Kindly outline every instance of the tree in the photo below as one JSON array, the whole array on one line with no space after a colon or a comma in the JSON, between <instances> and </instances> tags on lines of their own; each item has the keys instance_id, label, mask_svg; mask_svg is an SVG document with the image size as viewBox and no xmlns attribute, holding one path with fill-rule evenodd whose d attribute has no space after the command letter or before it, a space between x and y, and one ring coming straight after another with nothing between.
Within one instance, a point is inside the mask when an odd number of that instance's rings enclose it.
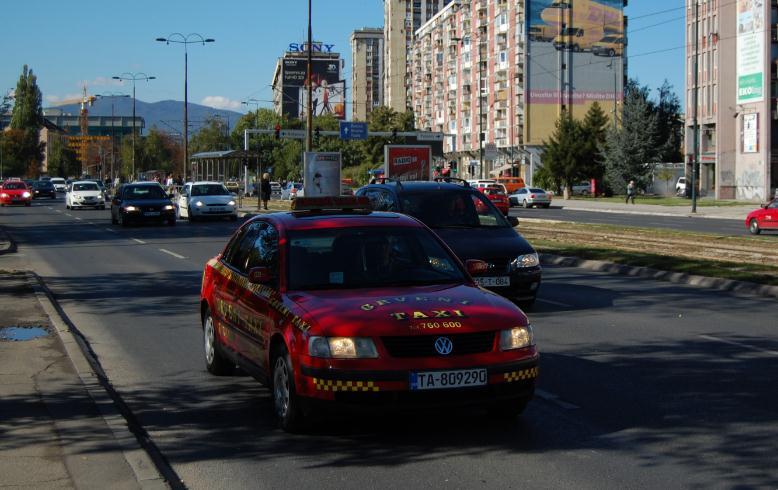
<instances>
[{"instance_id":1,"label":"tree","mask_svg":"<svg viewBox=\"0 0 778 490\"><path fill-rule=\"evenodd\" d=\"M606 172L605 176L607 185L612 189L625 189L628 181L635 180L637 187L645 189L649 183L653 167L660 154L658 150L659 134L656 114L648 98L649 92L648 87L640 87L635 80L630 80L625 89L625 93L621 124L620 127L608 131L603 151Z\"/></svg>"},{"instance_id":2,"label":"tree","mask_svg":"<svg viewBox=\"0 0 778 490\"><path fill-rule=\"evenodd\" d=\"M189 143L189 148L192 155L199 152L224 151L232 148L232 141L227 132L226 122L223 118L212 117L192 136Z\"/></svg>"},{"instance_id":3,"label":"tree","mask_svg":"<svg viewBox=\"0 0 778 490\"><path fill-rule=\"evenodd\" d=\"M56 137L51 140L53 141L49 150L48 165L48 172L50 176L65 177L79 175L81 170L81 166L76 154L72 149L68 148L64 139Z\"/></svg>"},{"instance_id":4,"label":"tree","mask_svg":"<svg viewBox=\"0 0 778 490\"><path fill-rule=\"evenodd\" d=\"M581 177L587 179L601 179L606 171L602 160L601 150L606 138L609 120L598 102L594 102L587 112L582 123L584 153L583 160L580 164Z\"/></svg>"},{"instance_id":5,"label":"tree","mask_svg":"<svg viewBox=\"0 0 778 490\"><path fill-rule=\"evenodd\" d=\"M42 95L40 90L37 85L37 78L28 66L24 65L22 73L17 83L14 96L15 100L10 125L11 129L16 129L33 132L37 132L42 126L43 117L42 108Z\"/></svg>"},{"instance_id":6,"label":"tree","mask_svg":"<svg viewBox=\"0 0 778 490\"><path fill-rule=\"evenodd\" d=\"M572 117L569 113L563 112L555 124L555 129L548 141L544 141L543 166L549 174L550 178L563 187L564 199L569 199L571 187L573 183L585 177L584 168L586 159L589 155L588 145L581 143L585 141L586 135L583 124Z\"/></svg>"},{"instance_id":7,"label":"tree","mask_svg":"<svg viewBox=\"0 0 778 490\"><path fill-rule=\"evenodd\" d=\"M24 175L37 176L38 170L43 159L45 147L45 143L39 142L37 132L30 132L19 129L9 129L4 132L2 140L3 170L3 176L20 176Z\"/></svg>"},{"instance_id":8,"label":"tree","mask_svg":"<svg viewBox=\"0 0 778 490\"><path fill-rule=\"evenodd\" d=\"M666 193L669 194L670 192L670 183L674 178L676 174L674 170L670 168L666 167L662 167L656 175L658 179L665 181L666 187Z\"/></svg>"},{"instance_id":9,"label":"tree","mask_svg":"<svg viewBox=\"0 0 778 490\"><path fill-rule=\"evenodd\" d=\"M672 90L672 86L666 79L663 84L658 90L658 102L652 106L657 117L657 124L658 140L660 144L658 159L663 162L678 162L683 161L683 156L681 150L683 143L683 127L684 125L679 97Z\"/></svg>"}]
</instances>

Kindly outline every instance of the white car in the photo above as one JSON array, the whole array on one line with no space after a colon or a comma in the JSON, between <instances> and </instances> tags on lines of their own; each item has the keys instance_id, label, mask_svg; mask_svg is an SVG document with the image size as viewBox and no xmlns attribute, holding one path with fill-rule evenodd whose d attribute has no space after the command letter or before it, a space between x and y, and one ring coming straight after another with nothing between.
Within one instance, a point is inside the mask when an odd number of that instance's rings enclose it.
<instances>
[{"instance_id":1,"label":"white car","mask_svg":"<svg viewBox=\"0 0 778 490\"><path fill-rule=\"evenodd\" d=\"M237 221L237 203L233 194L221 182L199 181L186 183L179 194L177 201L180 217L187 219L191 222L210 217L228 217L233 221Z\"/></svg>"},{"instance_id":2,"label":"white car","mask_svg":"<svg viewBox=\"0 0 778 490\"><path fill-rule=\"evenodd\" d=\"M299 183L289 182L283 189L281 193L280 199L285 200L289 200L293 199L297 197L303 197L304 191L303 187L303 183Z\"/></svg>"},{"instance_id":3,"label":"white car","mask_svg":"<svg viewBox=\"0 0 778 490\"><path fill-rule=\"evenodd\" d=\"M676 184L676 194L680 196L681 196L685 195L686 189L686 178L684 177L679 177Z\"/></svg>"},{"instance_id":4,"label":"white car","mask_svg":"<svg viewBox=\"0 0 778 490\"><path fill-rule=\"evenodd\" d=\"M104 194L96 182L92 181L73 181L67 191L65 197L66 209L76 209L86 207L105 209L105 203Z\"/></svg>"},{"instance_id":5,"label":"white car","mask_svg":"<svg viewBox=\"0 0 778 490\"><path fill-rule=\"evenodd\" d=\"M56 192L66 192L67 183L66 182L64 178L55 177L50 179L53 185Z\"/></svg>"}]
</instances>

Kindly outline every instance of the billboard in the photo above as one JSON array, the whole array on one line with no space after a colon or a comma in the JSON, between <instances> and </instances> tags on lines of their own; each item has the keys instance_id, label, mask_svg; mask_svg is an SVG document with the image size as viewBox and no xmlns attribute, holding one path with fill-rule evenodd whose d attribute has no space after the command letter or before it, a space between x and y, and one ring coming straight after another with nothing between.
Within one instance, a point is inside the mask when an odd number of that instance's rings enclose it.
<instances>
[{"instance_id":1,"label":"billboard","mask_svg":"<svg viewBox=\"0 0 778 490\"><path fill-rule=\"evenodd\" d=\"M765 9L764 0L737 0L737 38L736 42L737 58L737 104L760 102L764 97L764 35L765 21L764 17Z\"/></svg>"},{"instance_id":2,"label":"billboard","mask_svg":"<svg viewBox=\"0 0 778 490\"><path fill-rule=\"evenodd\" d=\"M312 89L313 111L313 116L320 116L330 114L339 119L345 119L345 81L329 84L326 80L322 80L319 85L315 84ZM300 102L298 109L299 119L305 119L307 115L306 109L307 105L307 87L298 87L299 94L298 97Z\"/></svg>"},{"instance_id":3,"label":"billboard","mask_svg":"<svg viewBox=\"0 0 778 490\"><path fill-rule=\"evenodd\" d=\"M626 40L623 15L623 0L528 0L527 25L528 45L525 69L527 75L525 141L530 145L539 145L550 136L563 108L577 118L582 118L594 103L598 101L606 115L618 110L618 105L623 98L623 60L626 55Z\"/></svg>"},{"instance_id":4,"label":"billboard","mask_svg":"<svg viewBox=\"0 0 778 490\"><path fill-rule=\"evenodd\" d=\"M281 87L282 93L282 113L292 118L299 118L301 114L300 108L301 104L300 93L300 88L305 86L307 70L307 59L303 57L285 57L282 61ZM313 84L314 88L323 84L332 85L341 82L340 67L340 59L336 58L319 59L313 58L311 67ZM345 106L342 112L345 116Z\"/></svg>"},{"instance_id":5,"label":"billboard","mask_svg":"<svg viewBox=\"0 0 778 490\"><path fill-rule=\"evenodd\" d=\"M385 169L384 176L390 178L400 181L408 181L431 180L432 172L432 151L430 146L394 145L384 145Z\"/></svg>"},{"instance_id":6,"label":"billboard","mask_svg":"<svg viewBox=\"0 0 778 490\"><path fill-rule=\"evenodd\" d=\"M311 197L338 196L341 194L341 152L306 152L304 155L304 197Z\"/></svg>"}]
</instances>

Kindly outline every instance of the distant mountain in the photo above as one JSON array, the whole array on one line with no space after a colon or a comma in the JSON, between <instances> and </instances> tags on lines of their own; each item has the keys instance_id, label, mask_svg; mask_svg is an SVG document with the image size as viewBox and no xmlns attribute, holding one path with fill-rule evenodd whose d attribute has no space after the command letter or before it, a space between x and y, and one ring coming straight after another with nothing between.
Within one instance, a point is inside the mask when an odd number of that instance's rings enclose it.
<instances>
[{"instance_id":1,"label":"distant mountain","mask_svg":"<svg viewBox=\"0 0 778 490\"><path fill-rule=\"evenodd\" d=\"M168 100L151 103L136 100L136 116L144 118L146 131L154 127L169 133L181 133L183 126L183 109L184 103L180 101ZM217 109L190 102L188 106L189 134L196 132L208 119L218 116L226 120L229 128L233 128L243 114L233 111ZM113 102L114 116L132 116L132 99L128 97L98 98L89 109L89 115L110 116ZM80 104L67 104L69 105L53 106L45 110L60 110L64 113L76 115L80 113Z\"/></svg>"}]
</instances>

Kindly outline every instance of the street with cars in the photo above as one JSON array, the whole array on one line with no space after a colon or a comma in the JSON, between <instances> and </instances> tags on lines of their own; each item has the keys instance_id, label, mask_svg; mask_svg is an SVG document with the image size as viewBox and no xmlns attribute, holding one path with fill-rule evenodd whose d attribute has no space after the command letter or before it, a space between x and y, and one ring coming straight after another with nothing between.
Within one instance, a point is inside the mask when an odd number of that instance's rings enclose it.
<instances>
[{"instance_id":1,"label":"street with cars","mask_svg":"<svg viewBox=\"0 0 778 490\"><path fill-rule=\"evenodd\" d=\"M88 342L113 387L185 486L195 488L301 485L326 487L405 486L588 488L771 487L778 479L772 460L776 450L778 396L772 386L778 371L774 300L567 267L544 266L536 300L526 313L540 359L533 399L519 418L495 417L487 405L470 407L455 403L426 407L401 407L396 411L330 411L303 431L287 432L278 429L278 396L245 374L253 367L241 361L242 370L210 375L201 296L204 269L210 268L244 221L214 220L174 228L163 223L124 227L111 224L112 212L99 209L68 210L60 198L33 200L30 206L4 207L0 213L4 227L18 246L18 253L0 257L2 269L34 269L48 285L65 314ZM289 313L311 324L296 323L293 334L303 336L324 354L335 349L371 349L359 342L312 341L318 328L334 332L340 338L355 334L312 318L375 318L376 329L395 321L407 329L406 322L379 313L403 297L420 296L419 290L389 290L352 298L347 288L332 296L310 284L310 291L293 293L282 302L300 306ZM348 280L332 258L310 256L328 253L320 237L296 236L289 229L290 250L324 271L321 281L339 283ZM474 304L455 308L444 299L430 308L391 309L396 314L440 312L447 318L417 319L417 325L442 320L463 323L455 311L467 316ZM256 218L254 229L274 223L279 230L321 220L298 213ZM237 324L247 318L227 306L249 305L223 298L222 313ZM468 285L436 293L434 298L463 299ZM375 232L363 240L351 240L368 250L380 250ZM427 370L417 370L417 383L427 383L427 373L441 372L440 366L430 363ZM342 220L356 233L373 218ZM712 222L716 220L650 216L649 220ZM324 367L349 362L322 358L305 361ZM360 381L322 377L319 386L347 386L336 381ZM244 342L244 359L264 344ZM511 214L556 212L552 209L511 210ZM446 274L455 271L442 262L431 262ZM254 270L260 288L268 270ZM480 383L482 374L472 370L469 377ZM363 256L355 248L341 257ZM514 328L525 324L519 315ZM747 233L742 220L735 223Z\"/></svg>"}]
</instances>

